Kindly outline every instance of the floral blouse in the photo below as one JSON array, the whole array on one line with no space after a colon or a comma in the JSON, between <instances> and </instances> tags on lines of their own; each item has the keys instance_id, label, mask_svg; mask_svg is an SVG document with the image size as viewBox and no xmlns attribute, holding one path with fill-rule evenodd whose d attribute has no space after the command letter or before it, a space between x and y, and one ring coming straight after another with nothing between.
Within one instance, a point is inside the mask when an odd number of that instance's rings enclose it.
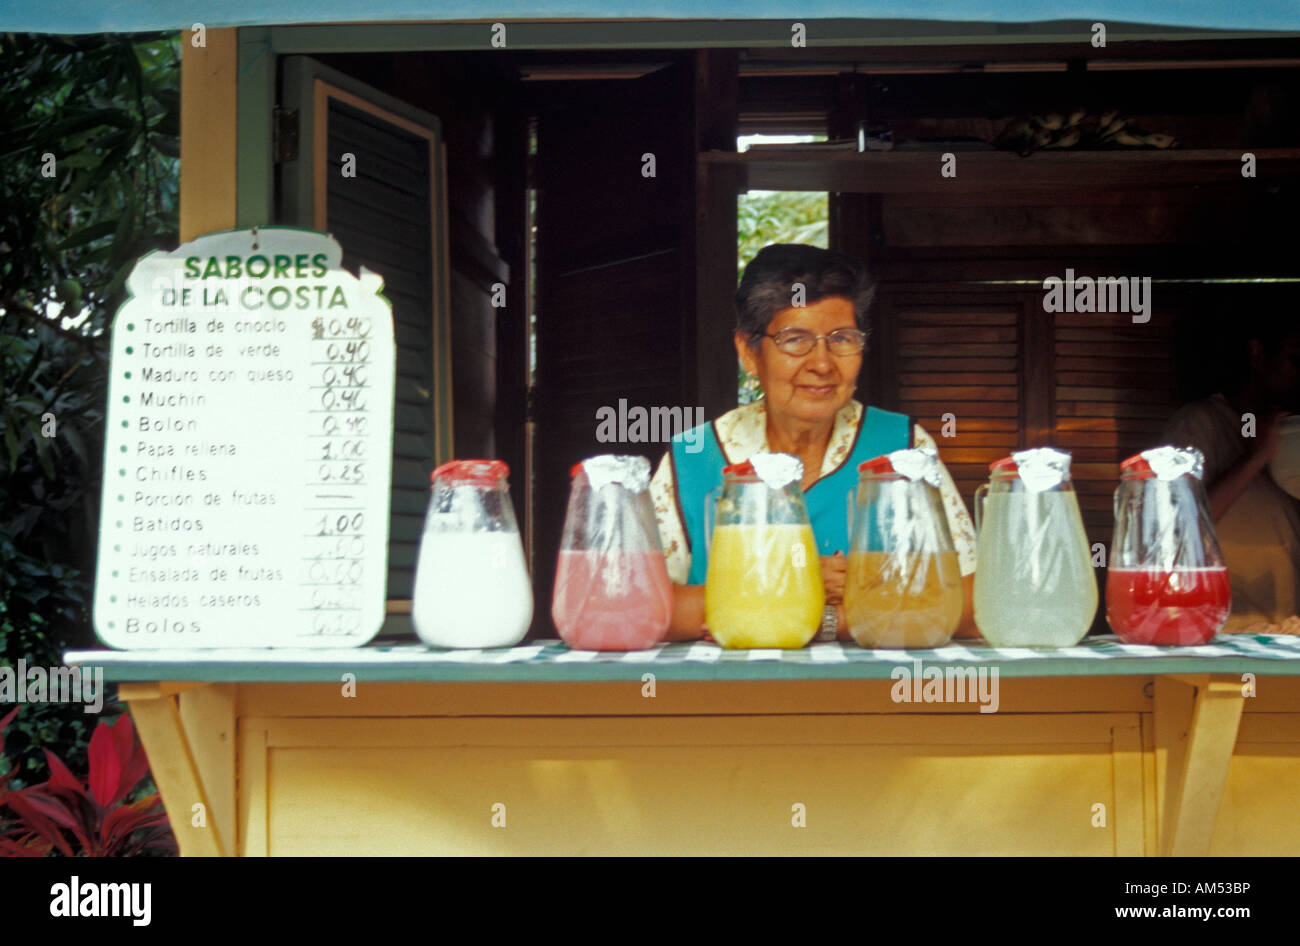
<instances>
[{"instance_id":1,"label":"floral blouse","mask_svg":"<svg viewBox=\"0 0 1300 946\"><path fill-rule=\"evenodd\" d=\"M668 572L674 582L684 584L690 572L691 558L684 524L681 519L675 498L676 486L672 465L665 453L651 482L651 493L662 544L667 558ZM768 451L765 402L761 399L727 412L716 420L715 425L723 452L728 463L742 463L756 453ZM976 555L975 534L969 513L946 468L940 462L941 496L963 577L975 571ZM860 402L851 399L836 415L830 441L822 462L821 477L831 474L843 463L853 446L864 409ZM913 428L913 446L937 449L934 439L917 423Z\"/></svg>"}]
</instances>

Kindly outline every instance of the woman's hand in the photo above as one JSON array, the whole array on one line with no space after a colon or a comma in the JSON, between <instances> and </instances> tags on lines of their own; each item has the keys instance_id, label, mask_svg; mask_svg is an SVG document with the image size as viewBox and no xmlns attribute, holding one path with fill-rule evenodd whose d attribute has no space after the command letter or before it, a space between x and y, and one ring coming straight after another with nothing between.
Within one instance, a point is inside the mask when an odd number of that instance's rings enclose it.
<instances>
[{"instance_id":1,"label":"woman's hand","mask_svg":"<svg viewBox=\"0 0 1300 946\"><path fill-rule=\"evenodd\" d=\"M846 570L847 560L843 553L838 552L833 556L820 556L821 568L825 591L825 599L827 604L840 605L843 600L846 578Z\"/></svg>"},{"instance_id":2,"label":"woman's hand","mask_svg":"<svg viewBox=\"0 0 1300 946\"><path fill-rule=\"evenodd\" d=\"M705 626L705 585L684 585L673 583L673 611L666 637L666 641L698 640L703 636L709 640Z\"/></svg>"},{"instance_id":3,"label":"woman's hand","mask_svg":"<svg viewBox=\"0 0 1300 946\"><path fill-rule=\"evenodd\" d=\"M981 639L982 636L974 620L973 611L973 588L975 574L963 575L963 612L957 629L954 634L954 638L963 639Z\"/></svg>"}]
</instances>

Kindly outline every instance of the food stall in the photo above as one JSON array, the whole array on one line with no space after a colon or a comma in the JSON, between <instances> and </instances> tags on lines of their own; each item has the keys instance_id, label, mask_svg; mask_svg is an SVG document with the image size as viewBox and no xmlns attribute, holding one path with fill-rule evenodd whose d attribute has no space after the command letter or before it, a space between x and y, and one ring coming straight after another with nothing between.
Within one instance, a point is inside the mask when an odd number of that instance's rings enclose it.
<instances>
[{"instance_id":1,"label":"food stall","mask_svg":"<svg viewBox=\"0 0 1300 946\"><path fill-rule=\"evenodd\" d=\"M541 642L496 652L434 652L412 645L299 655L250 651L195 654L71 654L68 660L101 662L132 710L184 855L467 854L1216 855L1295 855L1300 834L1293 789L1300 764L1300 640L1226 637L1207 647L1171 650L1104 642L1058 652L1001 652L975 644L901 655L824 642L799 651L725 651L707 644L672 644L652 654L598 655ZM977 679L968 681L967 702L926 702L926 671L972 667L998 686L997 712L982 712ZM210 814L196 827L195 804Z\"/></svg>"},{"instance_id":2,"label":"food stall","mask_svg":"<svg viewBox=\"0 0 1300 946\"><path fill-rule=\"evenodd\" d=\"M1300 852L1300 818L1290 786L1300 774L1300 637L1228 634L1193 648L1127 644L1103 635L1069 647L1014 647L959 640L931 649L875 649L828 641L793 650L680 643L620 654L568 649L546 622L570 465L595 451L590 409L631 391L644 403L697 405L711 418L736 403L729 358L737 191L778 186L835 193L838 244L875 264L891 283L862 398L928 420L955 404L967 438L940 451L967 499L993 459L1021 447L1058 443L1075 452L1083 517L1094 540L1106 537L1118 462L1152 429L1163 403L1134 397L1121 370L1100 378L1076 363L1115 337L1126 346L1168 349L1173 311L1157 311L1148 333L1075 314L1034 319L1030 302L1049 267L1026 246L1127 247L1126 212L1160 233L1135 249L1146 271L1175 285L1215 252L1182 253L1178 240L1213 226L1185 207L1238 192L1240 148L1204 145L1177 152L1037 154L1028 172L1013 152L972 154L950 189L926 151L870 156L848 151L737 153L743 83L738 50L768 50L786 73L819 72L862 110L869 102L837 58L847 48L897 76L918 56L955 75L968 55L1032 72L1026 59L1078 60L1157 61L1175 47L1184 60L1294 70L1300 20L1278 9L1204 22L1168 6L1137 22L1126 6L1099 47L1089 19L1031 22L1019 7L995 22L892 20L883 5L860 2L849 19L807 19L805 44L785 20L758 20L729 3L711 20L629 20L597 3L586 21L523 19L549 10L517 10L503 21L425 21L415 4L388 3L357 24L354 12L317 7L305 15L263 4L186 30L182 51L181 239L294 240L276 228L335 235L345 261L382 274L393 298L395 363L373 369L394 390L386 484L387 518L365 553L383 575L379 637L362 647L331 646L349 627L317 626L314 645L288 640L293 624L247 622L230 647L125 649L68 653L68 663L101 666L131 710L184 855L423 854L939 854L1256 855ZM542 622L516 647L433 649L414 643L411 594L431 468L457 456L508 459ZM340 187L332 170L369 151L406 184L400 207ZM1245 241L1215 262L1217 276L1244 277L1258 264L1295 277L1295 258ZM941 342L999 348L986 369L908 365ZM1282 143L1257 148L1266 186L1291 185L1300 174L1300 150ZM608 183L628 147L659 156L659 174L643 190ZM498 83L486 56L531 52L532 91ZM1037 233L999 241L991 231L1058 205L1065 208ZM618 308L642 334L606 345L599 307ZM536 412L528 409L528 322L537 317ZM622 84L613 97L571 85L582 72ZM953 220L987 252L953 258ZM104 30L161 26L130 6ZM1241 220L1271 220L1277 208L1255 194ZM1006 201L1002 217L971 222L992 196ZM274 527L247 509L248 542ZM1095 206L1067 195L1080 179L1091 181ZM838 134L867 120L840 107ZM544 114L531 159L530 115ZM824 16L845 16L844 5L812 5Z\"/></svg>"}]
</instances>

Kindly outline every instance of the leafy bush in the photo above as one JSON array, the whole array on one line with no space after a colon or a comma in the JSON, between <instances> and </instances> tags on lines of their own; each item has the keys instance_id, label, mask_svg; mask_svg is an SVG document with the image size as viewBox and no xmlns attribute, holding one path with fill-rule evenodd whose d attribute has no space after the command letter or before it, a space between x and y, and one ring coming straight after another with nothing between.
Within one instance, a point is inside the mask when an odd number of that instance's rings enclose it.
<instances>
[{"instance_id":1,"label":"leafy bush","mask_svg":"<svg viewBox=\"0 0 1300 946\"><path fill-rule=\"evenodd\" d=\"M176 854L176 843L157 792L127 802L148 772L148 761L128 715L123 713L113 725L100 721L88 745L89 775L85 782L73 775L60 758L47 749L45 753L51 777L44 783L15 791L8 788L16 770L0 777L0 856L45 856L57 853L66 856L130 856L148 853ZM19 712L20 706L0 721L0 754L4 749L4 729ZM18 817L5 819L2 812L6 807Z\"/></svg>"},{"instance_id":2,"label":"leafy bush","mask_svg":"<svg viewBox=\"0 0 1300 946\"><path fill-rule=\"evenodd\" d=\"M58 665L63 650L94 644L90 621L91 582L97 549L109 323L125 296L124 281L136 257L177 242L179 96L178 35L57 37L0 34L0 221L0 663ZM16 784L35 780L46 765L41 749L54 746L67 758L83 752L91 728L80 704L46 704L29 706L10 734L10 756L17 761Z\"/></svg>"}]
</instances>

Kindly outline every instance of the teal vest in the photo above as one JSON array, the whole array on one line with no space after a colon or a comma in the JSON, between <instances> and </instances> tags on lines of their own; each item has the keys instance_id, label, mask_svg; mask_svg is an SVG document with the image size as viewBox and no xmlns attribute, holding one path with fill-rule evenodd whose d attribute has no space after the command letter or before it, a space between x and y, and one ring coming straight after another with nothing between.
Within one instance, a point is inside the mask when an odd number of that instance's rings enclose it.
<instances>
[{"instance_id":1,"label":"teal vest","mask_svg":"<svg viewBox=\"0 0 1300 946\"><path fill-rule=\"evenodd\" d=\"M846 495L859 481L857 468L864 461L911 445L912 424L909 416L866 406L855 442L846 460L835 470L812 485L805 493L805 500L820 555L833 555L836 551L849 552ZM677 499L691 555L691 567L687 584L705 584L708 564L704 528L706 495L723 482L722 470L727 463L712 422L673 438L670 448L677 490ZM698 446L697 452L687 452L688 438Z\"/></svg>"}]
</instances>

